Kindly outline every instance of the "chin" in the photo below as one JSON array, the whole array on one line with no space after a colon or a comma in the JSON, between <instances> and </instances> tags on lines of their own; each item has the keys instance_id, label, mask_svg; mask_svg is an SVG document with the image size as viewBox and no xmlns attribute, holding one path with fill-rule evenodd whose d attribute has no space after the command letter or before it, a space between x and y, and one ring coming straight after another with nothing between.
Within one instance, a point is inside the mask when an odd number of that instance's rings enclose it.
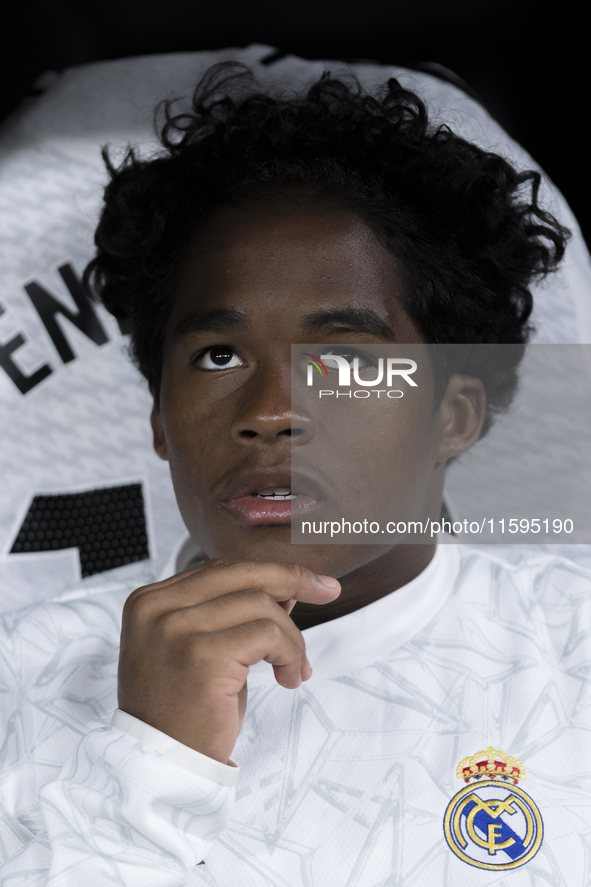
<instances>
[{"instance_id":1,"label":"chin","mask_svg":"<svg viewBox=\"0 0 591 887\"><path fill-rule=\"evenodd\" d=\"M200 545L207 557L256 562L294 563L318 573L333 576L337 579L385 555L395 547L391 545L346 545L340 544L318 545L291 544L291 527L270 525L249 528L240 534L228 534L224 540L209 540ZM199 534L195 534L193 538L199 540Z\"/></svg>"}]
</instances>

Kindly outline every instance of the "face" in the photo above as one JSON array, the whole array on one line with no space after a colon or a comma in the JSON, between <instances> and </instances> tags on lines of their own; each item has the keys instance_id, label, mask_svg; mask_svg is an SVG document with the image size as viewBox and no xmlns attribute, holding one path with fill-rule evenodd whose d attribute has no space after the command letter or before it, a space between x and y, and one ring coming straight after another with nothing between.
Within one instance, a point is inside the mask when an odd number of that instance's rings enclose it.
<instances>
[{"instance_id":1,"label":"face","mask_svg":"<svg viewBox=\"0 0 591 887\"><path fill-rule=\"evenodd\" d=\"M339 495L351 479L313 456L318 443L318 420L305 406L291 411L291 343L363 346L424 342L421 333L404 309L398 265L361 218L345 210L285 196L267 197L217 214L199 233L187 252L179 277L173 308L166 328L160 402L152 414L156 452L169 461L179 507L190 534L209 557L301 563L318 572L341 577L384 555L387 545L291 545L290 508L315 509L315 503ZM451 403L435 410L429 385L393 426L391 412L380 410L348 428L352 451L371 460L391 461L393 488L414 515L439 517L445 458L458 453L451 430L457 411ZM297 448L299 499L276 502L268 498L270 490L291 490L291 444ZM366 435L369 420L377 433Z\"/></svg>"}]
</instances>

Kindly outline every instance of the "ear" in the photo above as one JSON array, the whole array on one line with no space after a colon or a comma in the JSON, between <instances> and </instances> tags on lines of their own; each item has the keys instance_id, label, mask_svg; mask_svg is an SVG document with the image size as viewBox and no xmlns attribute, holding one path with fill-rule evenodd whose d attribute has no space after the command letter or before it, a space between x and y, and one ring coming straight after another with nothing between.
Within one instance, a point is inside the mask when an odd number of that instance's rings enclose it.
<instances>
[{"instance_id":1,"label":"ear","mask_svg":"<svg viewBox=\"0 0 591 887\"><path fill-rule=\"evenodd\" d=\"M160 458L166 461L168 458L166 442L159 408L154 400L151 416L151 424L153 432L153 442L154 450Z\"/></svg>"},{"instance_id":2,"label":"ear","mask_svg":"<svg viewBox=\"0 0 591 887\"><path fill-rule=\"evenodd\" d=\"M443 399L439 407L440 441L437 457L439 461L446 461L465 452L473 446L479 438L484 419L486 403L486 393L482 381L478 378L455 373L450 379Z\"/></svg>"}]
</instances>

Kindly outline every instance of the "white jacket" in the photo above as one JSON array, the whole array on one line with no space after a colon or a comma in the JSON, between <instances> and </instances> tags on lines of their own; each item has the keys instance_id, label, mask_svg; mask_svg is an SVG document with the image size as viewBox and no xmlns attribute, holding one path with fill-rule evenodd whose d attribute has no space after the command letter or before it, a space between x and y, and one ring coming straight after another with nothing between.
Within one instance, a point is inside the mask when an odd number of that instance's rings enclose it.
<instances>
[{"instance_id":1,"label":"white jacket","mask_svg":"<svg viewBox=\"0 0 591 887\"><path fill-rule=\"evenodd\" d=\"M108 587L2 616L0 639L0 703L2 715L0 806L1 887L113 887L175 887L191 883L233 887L332 887L485 885L589 887L588 838L591 831L591 574L567 561L542 556L512 567L469 548L441 544L431 565L410 584L354 613L304 632L314 676L295 692L278 686L266 662L251 668L246 719L233 755L240 767L216 763L124 713L114 714L121 610L129 589ZM472 768L490 767L466 783L457 765L472 756Z\"/></svg>"}]
</instances>

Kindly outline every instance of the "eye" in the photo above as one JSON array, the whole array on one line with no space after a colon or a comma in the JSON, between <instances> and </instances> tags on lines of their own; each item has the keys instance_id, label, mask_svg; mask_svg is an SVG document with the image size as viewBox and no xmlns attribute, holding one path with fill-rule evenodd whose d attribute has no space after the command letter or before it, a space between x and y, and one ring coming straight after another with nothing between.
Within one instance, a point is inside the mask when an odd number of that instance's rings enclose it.
<instances>
[{"instance_id":1,"label":"eye","mask_svg":"<svg viewBox=\"0 0 591 887\"><path fill-rule=\"evenodd\" d=\"M323 352L326 355L334 354L340 357L344 357L349 363L353 368L353 361L357 358L359 369L376 365L372 358L355 348L342 346L343 347L333 347ZM328 369L338 369L337 361L333 361L328 358L323 360Z\"/></svg>"},{"instance_id":2,"label":"eye","mask_svg":"<svg viewBox=\"0 0 591 887\"><path fill-rule=\"evenodd\" d=\"M244 366L246 362L229 346L222 345L211 347L200 353L191 363L203 370L209 371L226 369Z\"/></svg>"}]
</instances>

